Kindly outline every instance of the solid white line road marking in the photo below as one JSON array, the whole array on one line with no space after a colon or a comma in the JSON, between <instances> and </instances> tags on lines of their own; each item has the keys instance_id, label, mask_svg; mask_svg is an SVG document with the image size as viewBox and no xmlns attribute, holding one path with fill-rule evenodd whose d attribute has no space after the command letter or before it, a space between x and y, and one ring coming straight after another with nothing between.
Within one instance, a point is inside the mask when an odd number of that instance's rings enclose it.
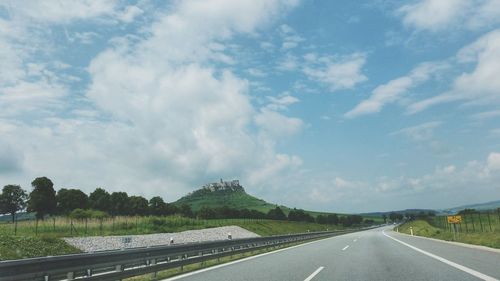
<instances>
[{"instance_id":1,"label":"solid white line road marking","mask_svg":"<svg viewBox=\"0 0 500 281\"><path fill-rule=\"evenodd\" d=\"M308 277L303 281L309 281L313 279L320 271L324 269L324 268L325 267L321 266Z\"/></svg>"},{"instance_id":2,"label":"solid white line road marking","mask_svg":"<svg viewBox=\"0 0 500 281\"><path fill-rule=\"evenodd\" d=\"M458 269L476 277L486 281L500 281L500 280L497 279L482 273L461 265L441 257L425 251L418 248L402 241L391 236L385 233L385 231L382 231L385 236L410 248L421 253L433 258L442 262Z\"/></svg>"},{"instance_id":3,"label":"solid white line road marking","mask_svg":"<svg viewBox=\"0 0 500 281\"><path fill-rule=\"evenodd\" d=\"M344 251L348 248L349 248L349 245L346 246L341 250Z\"/></svg>"}]
</instances>

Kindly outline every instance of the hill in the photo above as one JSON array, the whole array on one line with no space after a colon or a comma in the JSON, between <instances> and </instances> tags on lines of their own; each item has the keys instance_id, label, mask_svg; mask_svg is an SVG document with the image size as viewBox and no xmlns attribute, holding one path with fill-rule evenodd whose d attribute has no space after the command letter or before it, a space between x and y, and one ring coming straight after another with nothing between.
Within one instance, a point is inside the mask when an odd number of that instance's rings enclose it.
<instances>
[{"instance_id":1,"label":"hill","mask_svg":"<svg viewBox=\"0 0 500 281\"><path fill-rule=\"evenodd\" d=\"M196 212L204 206L212 208L227 206L236 209L243 209L256 210L265 213L279 206L286 216L292 208L267 202L266 201L255 197L247 193L237 180L229 182L225 182L221 180L220 182L207 184L201 188L192 192L176 201L172 204L179 206L186 204L190 206L192 210ZM316 218L319 215L325 215L334 214L330 212L323 212L304 210L307 213ZM370 219L376 222L381 222L382 220L380 216L363 215L363 219ZM345 216L350 214L334 213L336 214Z\"/></svg>"},{"instance_id":2,"label":"hill","mask_svg":"<svg viewBox=\"0 0 500 281\"><path fill-rule=\"evenodd\" d=\"M361 213L360 215L367 216L371 216L380 217L384 215L384 214L388 216L389 214L395 212L393 213L404 214L409 213L416 214L422 212L427 213L431 212L435 213L437 212L436 210L428 209L405 209L403 210L390 211L382 212L383 211L379 212Z\"/></svg>"},{"instance_id":3,"label":"hill","mask_svg":"<svg viewBox=\"0 0 500 281\"><path fill-rule=\"evenodd\" d=\"M496 200L498 201L494 201L483 203L479 203L460 206L444 209L409 209L393 211L363 213L359 215L368 216L377 216L388 215L392 212L403 214L407 213L411 213L416 214L422 212L426 213L430 212L434 212L438 215L450 215L455 214L462 210L467 209L474 209L478 211L490 210L494 210L500 207L500 200Z\"/></svg>"},{"instance_id":4,"label":"hill","mask_svg":"<svg viewBox=\"0 0 500 281\"><path fill-rule=\"evenodd\" d=\"M185 204L190 205L193 211L197 211L204 206L212 208L224 206L237 209L244 209L255 210L266 213L277 206L276 204L269 203L263 200L250 195L245 192L244 188L240 185L238 181L228 182L223 182L221 179L221 182L208 184L197 190L192 192L173 203L178 206ZM284 211L288 211L288 207L280 206Z\"/></svg>"},{"instance_id":5,"label":"hill","mask_svg":"<svg viewBox=\"0 0 500 281\"><path fill-rule=\"evenodd\" d=\"M500 208L500 200L496 200L498 201L493 201L482 203L472 204L455 207L446 209L439 210L438 213L443 214L455 214L462 210L467 209L474 209L478 211L489 210L493 210L499 208Z\"/></svg>"}]
</instances>

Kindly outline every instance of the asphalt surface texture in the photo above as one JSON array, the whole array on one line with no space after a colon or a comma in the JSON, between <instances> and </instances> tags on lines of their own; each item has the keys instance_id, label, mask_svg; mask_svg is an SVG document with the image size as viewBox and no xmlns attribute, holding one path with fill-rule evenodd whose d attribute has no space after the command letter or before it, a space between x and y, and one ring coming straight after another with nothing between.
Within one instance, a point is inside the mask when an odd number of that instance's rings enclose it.
<instances>
[{"instance_id":1,"label":"asphalt surface texture","mask_svg":"<svg viewBox=\"0 0 500 281\"><path fill-rule=\"evenodd\" d=\"M201 281L248 281L253 280L270 281L274 280L293 281L372 280L370 281L407 280L487 280L491 281L500 280L500 253L482 249L470 248L397 233L392 230L393 225L370 230L343 235L317 241L265 254L175 277L164 280Z\"/></svg>"}]
</instances>

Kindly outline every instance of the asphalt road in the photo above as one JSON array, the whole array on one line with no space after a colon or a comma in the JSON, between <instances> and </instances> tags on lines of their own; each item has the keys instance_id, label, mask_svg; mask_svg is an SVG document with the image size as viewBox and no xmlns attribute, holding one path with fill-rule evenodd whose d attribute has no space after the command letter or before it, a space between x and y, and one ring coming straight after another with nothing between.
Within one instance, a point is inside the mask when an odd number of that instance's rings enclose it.
<instances>
[{"instance_id":1,"label":"asphalt road","mask_svg":"<svg viewBox=\"0 0 500 281\"><path fill-rule=\"evenodd\" d=\"M334 237L266 254L176 277L166 280L199 281L242 281L259 280L263 281L280 280L286 281L379 280L383 281L392 280L500 280L500 253L481 249L470 248L396 233L390 230L393 227L384 227L371 230Z\"/></svg>"}]
</instances>

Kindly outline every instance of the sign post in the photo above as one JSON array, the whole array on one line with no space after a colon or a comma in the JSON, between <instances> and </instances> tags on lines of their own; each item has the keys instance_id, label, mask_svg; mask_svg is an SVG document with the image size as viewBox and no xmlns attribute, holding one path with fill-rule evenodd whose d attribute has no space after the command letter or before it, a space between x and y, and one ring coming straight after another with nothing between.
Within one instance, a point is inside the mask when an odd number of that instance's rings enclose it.
<instances>
[{"instance_id":1,"label":"sign post","mask_svg":"<svg viewBox=\"0 0 500 281\"><path fill-rule=\"evenodd\" d=\"M462 218L461 217L460 215L456 215L454 216L447 216L447 220L449 224L457 224L461 223Z\"/></svg>"},{"instance_id":2,"label":"sign post","mask_svg":"<svg viewBox=\"0 0 500 281\"><path fill-rule=\"evenodd\" d=\"M462 219L460 215L456 215L454 216L447 216L447 220L448 224L452 224L453 226L453 232L454 240L456 240L456 236L457 230L456 225L461 223Z\"/></svg>"}]
</instances>

